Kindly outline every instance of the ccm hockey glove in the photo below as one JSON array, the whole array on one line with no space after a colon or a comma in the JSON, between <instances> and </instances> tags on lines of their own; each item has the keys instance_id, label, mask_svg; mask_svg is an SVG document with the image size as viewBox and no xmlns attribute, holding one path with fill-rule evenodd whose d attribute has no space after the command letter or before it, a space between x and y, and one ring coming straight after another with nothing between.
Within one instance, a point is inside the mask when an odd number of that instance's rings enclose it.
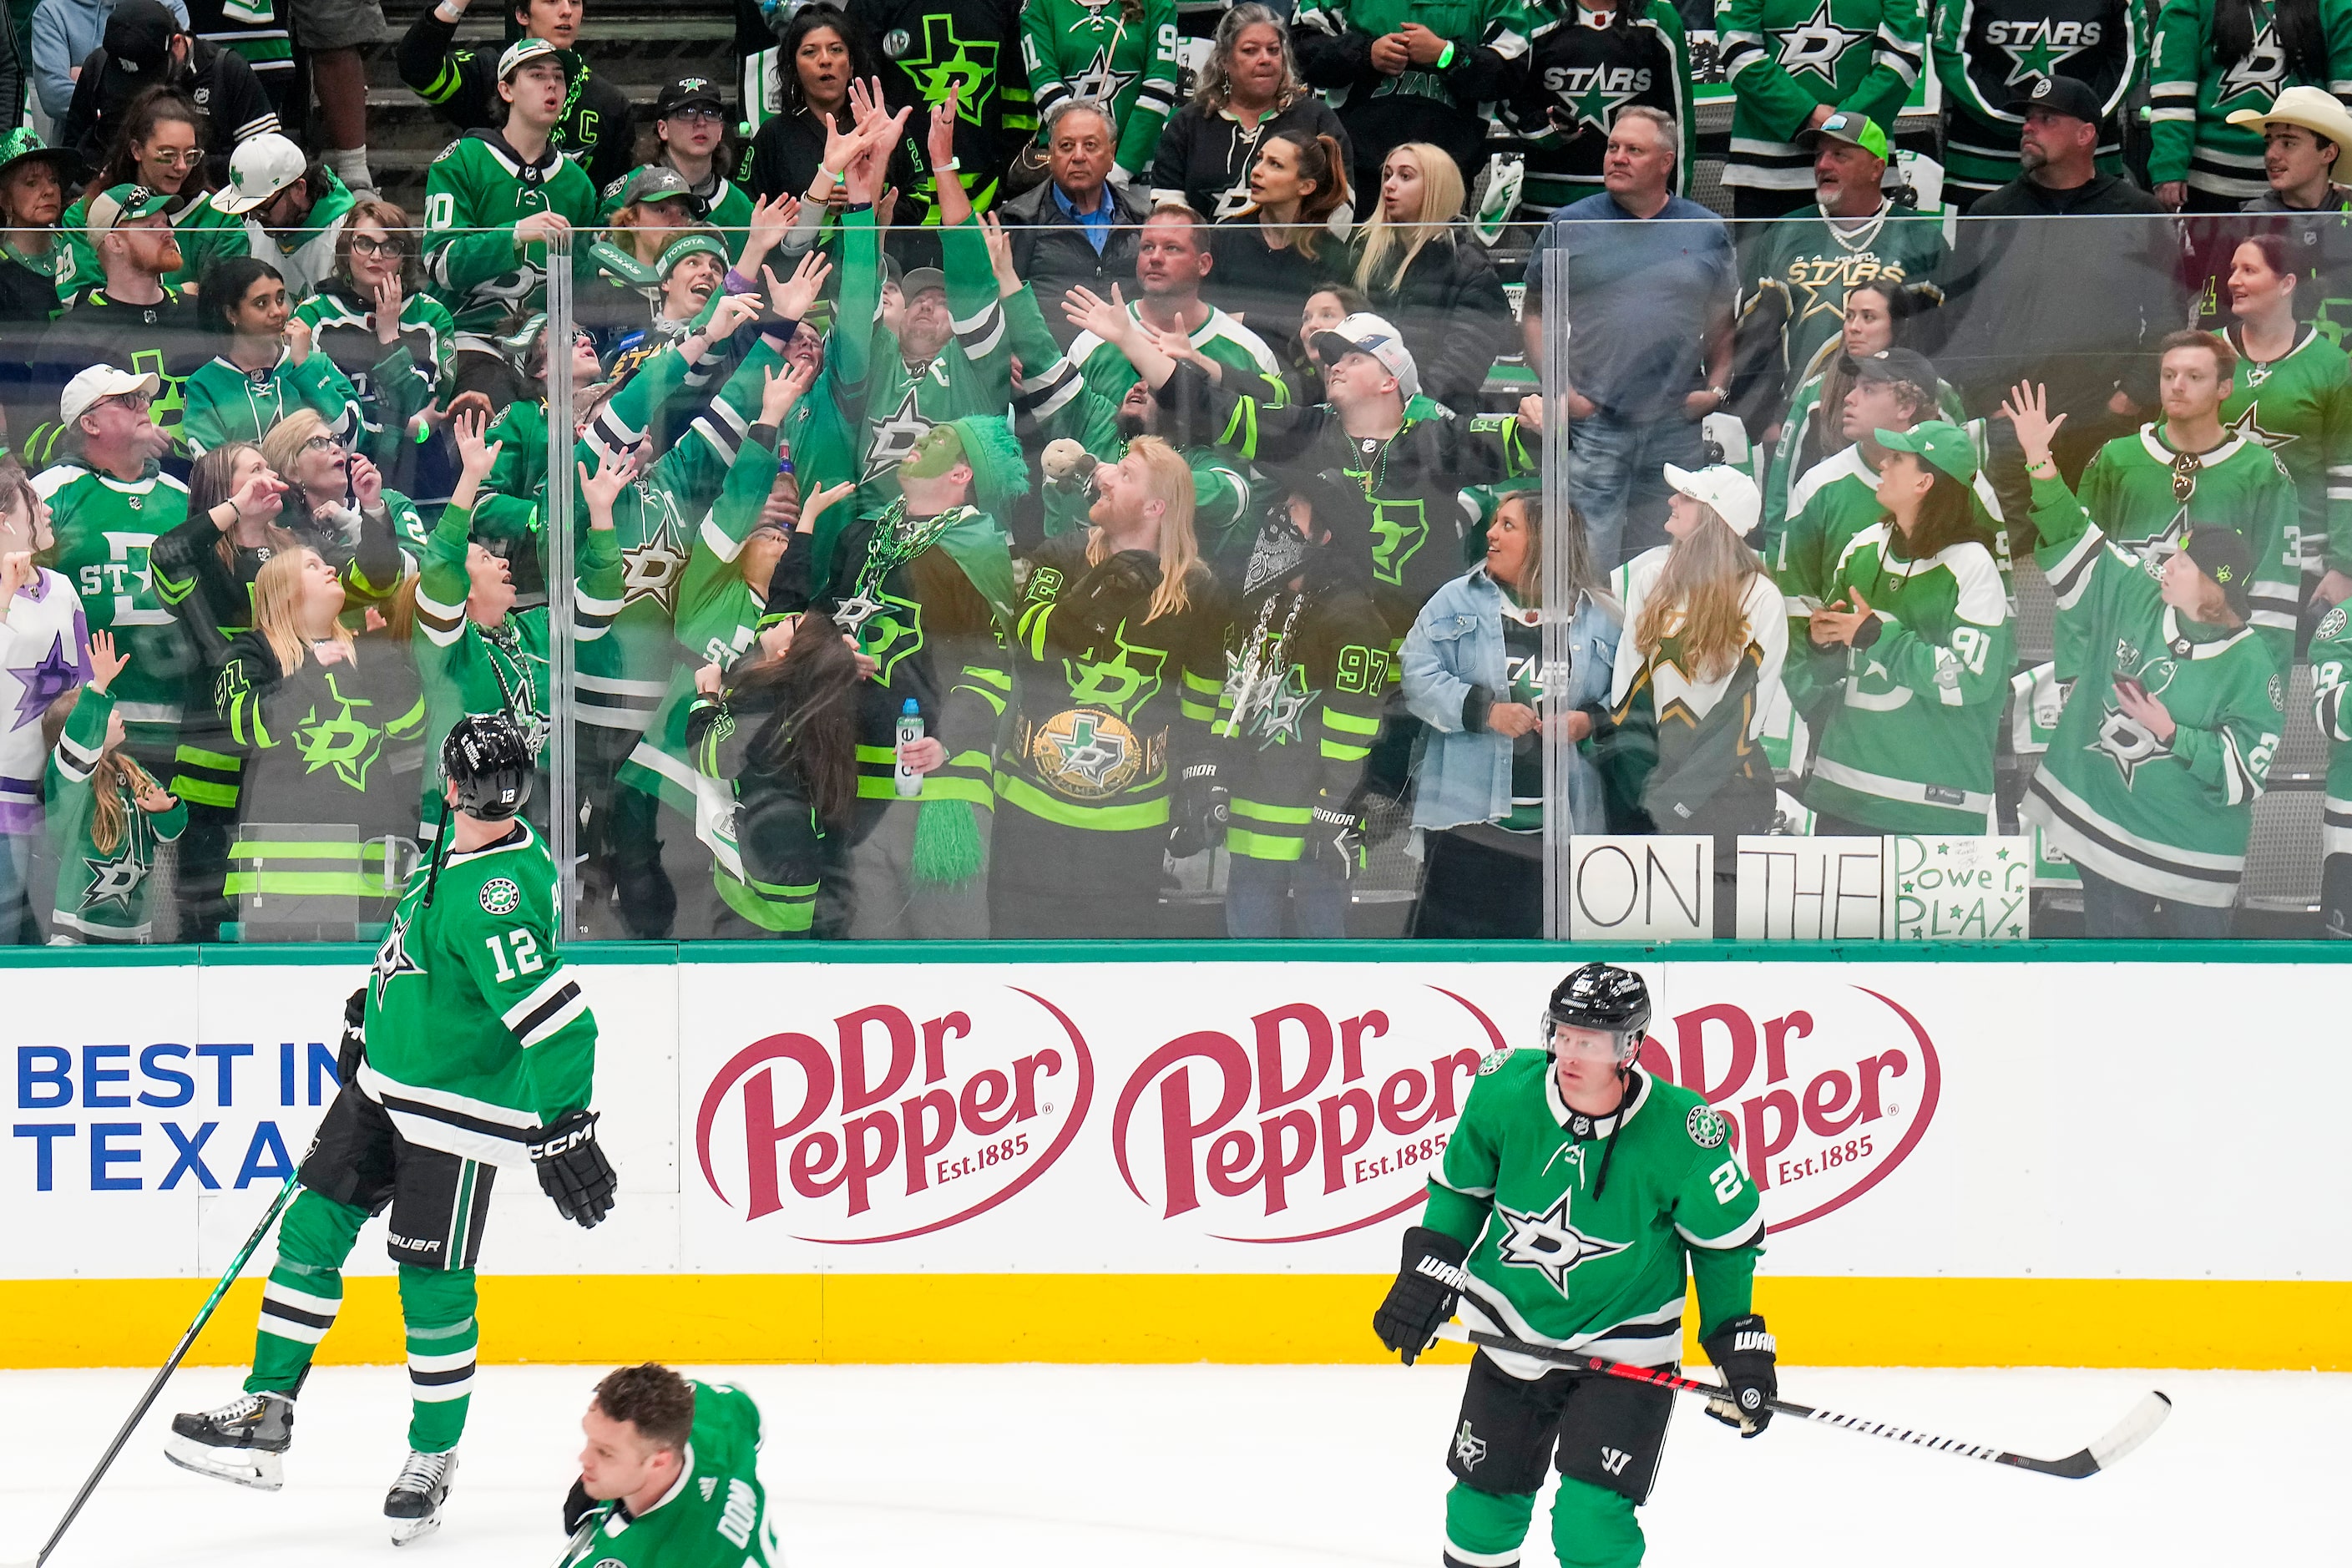
<instances>
[{"instance_id":1,"label":"ccm hockey glove","mask_svg":"<svg viewBox=\"0 0 2352 1568\"><path fill-rule=\"evenodd\" d=\"M1709 1400L1705 1407L1709 1416L1739 1429L1743 1437L1752 1437L1765 1429L1774 1414L1769 1403L1777 1397L1776 1343L1762 1317L1752 1313L1727 1321L1701 1343L1711 1363L1720 1371L1732 1400Z\"/></svg>"},{"instance_id":2,"label":"ccm hockey glove","mask_svg":"<svg viewBox=\"0 0 2352 1568\"><path fill-rule=\"evenodd\" d=\"M563 1217L593 1229L613 1209L618 1179L595 1138L599 1113L583 1109L568 1112L553 1123L537 1130L528 1149L543 1189Z\"/></svg>"},{"instance_id":3,"label":"ccm hockey glove","mask_svg":"<svg viewBox=\"0 0 2352 1568\"><path fill-rule=\"evenodd\" d=\"M1373 1318L1374 1332L1388 1350L1400 1352L1402 1363L1410 1366L1435 1340L1437 1330L1450 1319L1465 1277L1463 1266L1469 1250L1461 1241L1431 1227L1414 1226L1405 1234L1400 1274Z\"/></svg>"},{"instance_id":4,"label":"ccm hockey glove","mask_svg":"<svg viewBox=\"0 0 2352 1568\"><path fill-rule=\"evenodd\" d=\"M1218 783L1218 766L1213 762L1186 765L1178 780L1171 805L1171 824L1168 853L1181 860L1221 844L1230 816L1230 792Z\"/></svg>"}]
</instances>

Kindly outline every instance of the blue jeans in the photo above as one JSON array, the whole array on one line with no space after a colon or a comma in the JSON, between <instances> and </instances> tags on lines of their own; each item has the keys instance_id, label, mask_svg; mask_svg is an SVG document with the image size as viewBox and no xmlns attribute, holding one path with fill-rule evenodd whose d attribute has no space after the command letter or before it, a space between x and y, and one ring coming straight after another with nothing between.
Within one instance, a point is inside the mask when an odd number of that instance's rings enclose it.
<instances>
[{"instance_id":1,"label":"blue jeans","mask_svg":"<svg viewBox=\"0 0 2352 1568\"><path fill-rule=\"evenodd\" d=\"M1348 883L1336 868L1305 858L1295 862L1266 860L1234 855L1229 857L1225 912L1229 938L1268 940L1285 937L1284 905L1289 903L1298 939L1339 940L1346 938L1345 921L1349 902Z\"/></svg>"},{"instance_id":2,"label":"blue jeans","mask_svg":"<svg viewBox=\"0 0 2352 1568\"><path fill-rule=\"evenodd\" d=\"M1662 473L1666 463L1692 469L1704 465L1702 425L1685 418L1677 409L1653 419L1632 420L1605 411L1571 422L1571 445L1566 474L1570 500L1584 519L1591 561L1604 574L1642 551L1667 542L1663 527L1670 491Z\"/></svg>"},{"instance_id":3,"label":"blue jeans","mask_svg":"<svg viewBox=\"0 0 2352 1568\"><path fill-rule=\"evenodd\" d=\"M2076 868L2081 880L2086 936L2095 939L2162 938L2184 941L2221 940L2229 936L2232 909L2198 905L2146 893L2105 878L2078 863Z\"/></svg>"},{"instance_id":4,"label":"blue jeans","mask_svg":"<svg viewBox=\"0 0 2352 1568\"><path fill-rule=\"evenodd\" d=\"M0 834L0 945L38 943L41 940L29 908L30 876L36 839L34 835Z\"/></svg>"}]
</instances>

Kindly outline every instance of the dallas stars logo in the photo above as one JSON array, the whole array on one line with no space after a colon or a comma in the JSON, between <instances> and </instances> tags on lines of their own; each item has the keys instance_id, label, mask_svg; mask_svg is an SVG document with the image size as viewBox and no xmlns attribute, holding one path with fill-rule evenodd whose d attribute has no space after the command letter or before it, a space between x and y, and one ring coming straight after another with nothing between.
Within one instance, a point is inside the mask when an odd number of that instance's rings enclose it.
<instances>
[{"instance_id":1,"label":"dallas stars logo","mask_svg":"<svg viewBox=\"0 0 2352 1568\"><path fill-rule=\"evenodd\" d=\"M2217 102L2225 102L2242 95L2258 95L2266 100L2275 97L2285 77L2286 54L2277 37L2275 20L2265 21L2243 56L2226 71L2217 92Z\"/></svg>"},{"instance_id":2,"label":"dallas stars logo","mask_svg":"<svg viewBox=\"0 0 2352 1568\"><path fill-rule=\"evenodd\" d=\"M1590 127L1606 137L1619 109L1635 99L1647 84L1647 74L1626 68L1591 67L1571 68L1555 74L1563 79L1553 85L1556 97L1579 127Z\"/></svg>"},{"instance_id":3,"label":"dallas stars logo","mask_svg":"<svg viewBox=\"0 0 2352 1568\"><path fill-rule=\"evenodd\" d=\"M413 919L407 910L398 910L375 954L371 977L375 1001L381 1007L390 983L403 974L420 974L425 973L423 967L413 960L405 946L405 935Z\"/></svg>"},{"instance_id":4,"label":"dallas stars logo","mask_svg":"<svg viewBox=\"0 0 2352 1568\"><path fill-rule=\"evenodd\" d=\"M983 110L996 86L998 43L985 40L965 41L956 35L953 16L934 14L923 17L923 53L899 55L899 62L930 108L944 103L951 91L961 86L958 119L977 127L983 123Z\"/></svg>"},{"instance_id":5,"label":"dallas stars logo","mask_svg":"<svg viewBox=\"0 0 2352 1568\"><path fill-rule=\"evenodd\" d=\"M1106 708L1123 718L1159 689L1165 651L1137 647L1125 641L1123 635L1118 637L1117 657L1105 660L1064 660L1072 702Z\"/></svg>"},{"instance_id":6,"label":"dallas stars logo","mask_svg":"<svg viewBox=\"0 0 2352 1568\"><path fill-rule=\"evenodd\" d=\"M1501 1261L1507 1267L1532 1268L1542 1272L1559 1291L1567 1295L1567 1275L1585 1261L1610 1257L1627 1250L1631 1244L1606 1240L1581 1233L1569 1219L1570 1193L1565 1191L1540 1215L1517 1212L1498 1204L1496 1210L1505 1220L1509 1231L1500 1246Z\"/></svg>"},{"instance_id":7,"label":"dallas stars logo","mask_svg":"<svg viewBox=\"0 0 2352 1568\"><path fill-rule=\"evenodd\" d=\"M2260 446L2275 452L2299 438L2294 433L2268 430L2259 423L2259 405L2251 402L2238 417L2224 426L2226 434Z\"/></svg>"},{"instance_id":8,"label":"dallas stars logo","mask_svg":"<svg viewBox=\"0 0 2352 1568\"><path fill-rule=\"evenodd\" d=\"M1834 20L1832 0L1820 0L1811 16L1803 24L1782 34L1779 59L1781 69L1790 74L1810 73L1834 86L1840 60L1849 48L1866 41L1873 36L1869 30L1844 27Z\"/></svg>"},{"instance_id":9,"label":"dallas stars logo","mask_svg":"<svg viewBox=\"0 0 2352 1568\"><path fill-rule=\"evenodd\" d=\"M294 739L308 775L331 766L340 783L354 792L364 793L373 761L380 753L384 732L358 717L357 710L375 707L372 700L346 698L340 690L337 676L331 671L326 678L329 695L339 706L339 711L322 720L315 705L295 731Z\"/></svg>"},{"instance_id":10,"label":"dallas stars logo","mask_svg":"<svg viewBox=\"0 0 2352 1568\"><path fill-rule=\"evenodd\" d=\"M1069 79L1069 88L1077 98L1106 105L1113 104L1129 86L1139 79L1141 72L1135 70L1118 70L1114 68L1109 46L1098 47L1091 61L1076 75Z\"/></svg>"},{"instance_id":11,"label":"dallas stars logo","mask_svg":"<svg viewBox=\"0 0 2352 1568\"><path fill-rule=\"evenodd\" d=\"M2132 787L2136 768L2169 752L2147 729L2116 708L2106 708L2095 739L2084 750L2107 757L2116 767L2126 788Z\"/></svg>"},{"instance_id":12,"label":"dallas stars logo","mask_svg":"<svg viewBox=\"0 0 2352 1568\"><path fill-rule=\"evenodd\" d=\"M91 879L82 896L80 904L85 910L101 904L111 904L126 914L130 911L131 900L149 870L127 836L121 853L110 859L84 857L84 861Z\"/></svg>"},{"instance_id":13,"label":"dallas stars logo","mask_svg":"<svg viewBox=\"0 0 2352 1568\"><path fill-rule=\"evenodd\" d=\"M1065 772L1076 776L1099 788L1123 766L1128 758L1127 739L1120 735L1105 735L1098 731L1094 715L1082 713L1076 718L1069 736L1055 742Z\"/></svg>"},{"instance_id":14,"label":"dallas stars logo","mask_svg":"<svg viewBox=\"0 0 2352 1568\"><path fill-rule=\"evenodd\" d=\"M52 647L37 664L18 671L21 689L12 730L37 723L52 703L79 682L76 661L67 654L65 637L59 633L53 640Z\"/></svg>"},{"instance_id":15,"label":"dallas stars logo","mask_svg":"<svg viewBox=\"0 0 2352 1568\"><path fill-rule=\"evenodd\" d=\"M1474 1468L1487 1454L1488 1447L1486 1441L1474 1434L1471 1421L1465 1419L1454 1440L1454 1454L1465 1470Z\"/></svg>"},{"instance_id":16,"label":"dallas stars logo","mask_svg":"<svg viewBox=\"0 0 2352 1568\"><path fill-rule=\"evenodd\" d=\"M1402 585L1403 570L1426 541L1430 531L1424 501L1419 500L1376 500L1373 520L1375 576L1392 585ZM1351 471L1350 477L1360 479L1366 476Z\"/></svg>"},{"instance_id":17,"label":"dallas stars logo","mask_svg":"<svg viewBox=\"0 0 2352 1568\"><path fill-rule=\"evenodd\" d=\"M918 443L933 424L919 411L918 401L922 381L919 378L910 381L899 404L886 417L869 421L870 437L869 456L863 477L869 481L894 471L899 463L913 453Z\"/></svg>"},{"instance_id":18,"label":"dallas stars logo","mask_svg":"<svg viewBox=\"0 0 2352 1568\"><path fill-rule=\"evenodd\" d=\"M673 614L677 594L688 557L680 546L670 503L666 493L657 498L646 495L647 507L658 506L660 512L657 525L647 529L640 543L621 552L625 606L647 598L656 601L665 614Z\"/></svg>"}]
</instances>

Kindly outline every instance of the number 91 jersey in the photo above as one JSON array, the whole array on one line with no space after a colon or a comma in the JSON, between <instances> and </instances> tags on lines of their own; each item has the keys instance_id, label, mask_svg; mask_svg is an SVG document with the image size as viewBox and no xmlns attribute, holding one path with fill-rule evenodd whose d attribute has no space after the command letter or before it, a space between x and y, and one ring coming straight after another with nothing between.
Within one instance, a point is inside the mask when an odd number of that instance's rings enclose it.
<instances>
[{"instance_id":1,"label":"number 91 jersey","mask_svg":"<svg viewBox=\"0 0 2352 1568\"><path fill-rule=\"evenodd\" d=\"M676 1484L645 1513L630 1518L616 1500L600 1504L583 1519L562 1562L562 1568L783 1568L774 1521L768 1514L756 1465L761 1438L759 1410L748 1394L732 1386L689 1380L696 1402L684 1468Z\"/></svg>"},{"instance_id":2,"label":"number 91 jersey","mask_svg":"<svg viewBox=\"0 0 2352 1568\"><path fill-rule=\"evenodd\" d=\"M583 993L555 950L555 870L544 843L519 818L506 837L476 850L446 854L428 906L429 867L415 872L379 948L368 983L361 1089L383 1106L401 1135L412 1142L496 1165L527 1169L532 1131L589 1103L597 1026Z\"/></svg>"},{"instance_id":3,"label":"number 91 jersey","mask_svg":"<svg viewBox=\"0 0 2352 1568\"><path fill-rule=\"evenodd\" d=\"M1698 1276L1701 1312L1708 1324L1748 1310L1753 1267L1765 1231L1758 1194L1731 1146L1728 1125L1695 1093L1634 1070L1623 1108L1612 1118L1582 1117L1561 1101L1547 1054L1525 1049L1483 1065L1430 1190L1424 1224L1473 1244L1459 1313L1472 1327L1643 1366L1662 1366L1680 1361L1686 1256ZM1526 1379L1542 1375L1551 1365L1508 1353L1489 1352L1503 1371Z\"/></svg>"}]
</instances>

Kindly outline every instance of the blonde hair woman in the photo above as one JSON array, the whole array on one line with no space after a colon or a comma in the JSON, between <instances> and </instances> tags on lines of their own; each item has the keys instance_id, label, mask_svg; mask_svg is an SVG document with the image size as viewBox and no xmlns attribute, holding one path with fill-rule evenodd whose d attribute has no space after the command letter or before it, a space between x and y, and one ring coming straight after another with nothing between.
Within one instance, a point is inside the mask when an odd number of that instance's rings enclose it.
<instances>
[{"instance_id":1,"label":"blonde hair woman","mask_svg":"<svg viewBox=\"0 0 2352 1568\"><path fill-rule=\"evenodd\" d=\"M152 938L144 886L161 844L177 839L186 822L184 807L123 751L124 723L108 689L131 659L117 653L112 634L101 630L89 637L91 681L57 700L45 715L42 733L51 752L45 776L49 827L60 861L51 925L51 942L65 944L146 942Z\"/></svg>"},{"instance_id":2,"label":"blonde hair woman","mask_svg":"<svg viewBox=\"0 0 2352 1568\"><path fill-rule=\"evenodd\" d=\"M1223 680L1224 596L1200 557L1193 530L1195 500L1192 473L1182 456L1160 437L1138 437L1119 461L1097 468L1089 530L1056 536L1038 548L1017 624L1019 706L1010 747L999 764L990 897L992 935L1132 937L1156 934L1162 857L1192 855L1222 839L1225 806L1208 739Z\"/></svg>"},{"instance_id":3,"label":"blonde hair woman","mask_svg":"<svg viewBox=\"0 0 2352 1568\"><path fill-rule=\"evenodd\" d=\"M1513 331L1512 317L1489 254L1460 219L1466 194L1462 173L1444 151L1428 142L1403 142L1391 150L1382 164L1377 205L1357 237L1353 279L1376 311L1398 326L1419 370L1423 394L1465 417L1479 412L1479 390Z\"/></svg>"},{"instance_id":4,"label":"blonde hair woman","mask_svg":"<svg viewBox=\"0 0 2352 1568\"><path fill-rule=\"evenodd\" d=\"M415 671L403 649L376 635L361 639L344 624L345 587L331 563L314 549L300 547L274 554L253 578L253 625L231 642L217 679L216 698L232 744L246 753L240 830L230 848L226 894L247 900L240 940L353 940L387 917L415 857L417 782L421 774L425 707ZM299 843L296 859L277 847Z\"/></svg>"},{"instance_id":5,"label":"blonde hair woman","mask_svg":"<svg viewBox=\"0 0 2352 1568\"><path fill-rule=\"evenodd\" d=\"M312 411L305 408L278 422L259 441L260 455L287 487L279 526L321 555L340 574L352 616L390 597L420 554L428 531L413 500L385 486L381 470Z\"/></svg>"}]
</instances>

